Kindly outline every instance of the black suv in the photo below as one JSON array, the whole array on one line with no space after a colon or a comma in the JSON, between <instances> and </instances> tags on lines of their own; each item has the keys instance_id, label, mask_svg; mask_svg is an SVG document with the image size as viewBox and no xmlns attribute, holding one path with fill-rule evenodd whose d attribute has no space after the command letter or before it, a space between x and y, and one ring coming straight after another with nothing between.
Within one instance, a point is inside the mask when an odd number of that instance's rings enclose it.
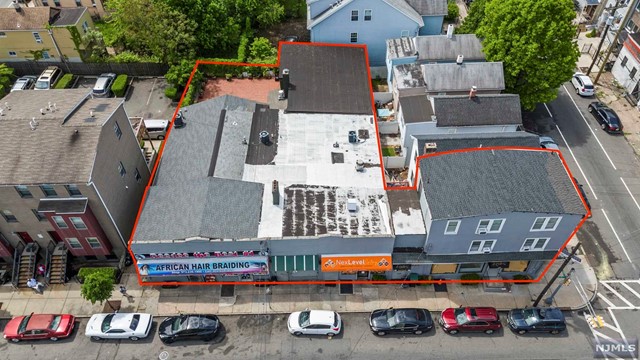
<instances>
[{"instance_id":1,"label":"black suv","mask_svg":"<svg viewBox=\"0 0 640 360\"><path fill-rule=\"evenodd\" d=\"M507 316L507 322L511 330L521 335L530 332L548 332L552 334L557 334L566 329L566 326L564 314L558 308L526 308L524 309L514 309L509 312Z\"/></svg>"},{"instance_id":2,"label":"black suv","mask_svg":"<svg viewBox=\"0 0 640 360\"><path fill-rule=\"evenodd\" d=\"M381 309L373 311L370 316L370 327L372 332L380 337L391 333L413 333L418 335L431 330L434 324L431 314L427 309L414 308L396 309L391 308L389 309Z\"/></svg>"}]
</instances>

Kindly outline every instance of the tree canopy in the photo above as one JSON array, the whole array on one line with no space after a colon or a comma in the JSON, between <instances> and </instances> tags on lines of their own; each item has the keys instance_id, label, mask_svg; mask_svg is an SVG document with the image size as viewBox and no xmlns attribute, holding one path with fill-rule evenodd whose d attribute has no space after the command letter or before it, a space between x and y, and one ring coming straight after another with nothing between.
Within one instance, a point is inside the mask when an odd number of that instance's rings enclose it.
<instances>
[{"instance_id":1,"label":"tree canopy","mask_svg":"<svg viewBox=\"0 0 640 360\"><path fill-rule=\"evenodd\" d=\"M462 24L456 31L457 33L464 34L474 34L477 30L484 17L485 6L488 0L474 0L470 5L468 14L465 18Z\"/></svg>"},{"instance_id":2,"label":"tree canopy","mask_svg":"<svg viewBox=\"0 0 640 360\"><path fill-rule=\"evenodd\" d=\"M503 61L506 92L519 94L523 108L530 110L538 103L551 101L557 97L557 89L572 76L579 54L577 46L573 40L576 27L571 23L575 16L572 0L487 0L485 7L484 16L476 33L482 39L483 48L487 61Z\"/></svg>"},{"instance_id":3,"label":"tree canopy","mask_svg":"<svg viewBox=\"0 0 640 360\"><path fill-rule=\"evenodd\" d=\"M112 277L103 272L95 272L87 275L84 279L84 281L81 287L81 296L93 304L97 302L101 304L106 301L111 297L114 285Z\"/></svg>"},{"instance_id":4,"label":"tree canopy","mask_svg":"<svg viewBox=\"0 0 640 360\"><path fill-rule=\"evenodd\" d=\"M7 67L6 64L2 63L0 65L0 97L4 96L8 91L11 85L14 69L12 68Z\"/></svg>"}]
</instances>

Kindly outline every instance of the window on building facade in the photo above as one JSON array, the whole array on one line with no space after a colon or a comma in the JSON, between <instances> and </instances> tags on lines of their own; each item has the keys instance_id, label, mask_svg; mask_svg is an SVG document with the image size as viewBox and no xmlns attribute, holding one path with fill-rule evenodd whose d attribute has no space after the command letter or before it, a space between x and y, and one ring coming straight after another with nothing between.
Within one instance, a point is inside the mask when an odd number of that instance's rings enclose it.
<instances>
[{"instance_id":1,"label":"window on building facade","mask_svg":"<svg viewBox=\"0 0 640 360\"><path fill-rule=\"evenodd\" d=\"M71 249L81 249L83 248L81 243L79 242L77 238L66 238L66 240Z\"/></svg>"},{"instance_id":2,"label":"window on building facade","mask_svg":"<svg viewBox=\"0 0 640 360\"><path fill-rule=\"evenodd\" d=\"M634 67L633 67L630 73L630 78L633 79L634 79L637 72L637 69Z\"/></svg>"},{"instance_id":3,"label":"window on building facade","mask_svg":"<svg viewBox=\"0 0 640 360\"><path fill-rule=\"evenodd\" d=\"M453 235L457 234L461 221L459 220L451 220L447 222L447 223L444 235Z\"/></svg>"},{"instance_id":4,"label":"window on building facade","mask_svg":"<svg viewBox=\"0 0 640 360\"><path fill-rule=\"evenodd\" d=\"M365 9L364 12L364 21L371 21L372 17L372 10L368 9Z\"/></svg>"},{"instance_id":5,"label":"window on building facade","mask_svg":"<svg viewBox=\"0 0 640 360\"><path fill-rule=\"evenodd\" d=\"M21 198L31 198L33 197L31 192L28 190L27 186L19 185L17 186L15 186L16 192L17 191Z\"/></svg>"},{"instance_id":6,"label":"window on building facade","mask_svg":"<svg viewBox=\"0 0 640 360\"><path fill-rule=\"evenodd\" d=\"M45 59L50 59L51 57L48 51L44 50L42 52L42 58Z\"/></svg>"},{"instance_id":7,"label":"window on building facade","mask_svg":"<svg viewBox=\"0 0 640 360\"><path fill-rule=\"evenodd\" d=\"M480 220L475 234L498 233L500 233L503 225L504 225L505 219L484 219Z\"/></svg>"},{"instance_id":8,"label":"window on building facade","mask_svg":"<svg viewBox=\"0 0 640 360\"><path fill-rule=\"evenodd\" d=\"M459 273L480 272L481 272L484 265L483 263L464 263L459 265L458 270Z\"/></svg>"},{"instance_id":9,"label":"window on building facade","mask_svg":"<svg viewBox=\"0 0 640 360\"><path fill-rule=\"evenodd\" d=\"M45 6L49 6L48 1L49 0L42 0L42 5Z\"/></svg>"},{"instance_id":10,"label":"window on building facade","mask_svg":"<svg viewBox=\"0 0 640 360\"><path fill-rule=\"evenodd\" d=\"M89 26L87 21L84 21L82 25L83 30L85 33L89 30Z\"/></svg>"},{"instance_id":11,"label":"window on building facade","mask_svg":"<svg viewBox=\"0 0 640 360\"><path fill-rule=\"evenodd\" d=\"M124 177L126 174L126 170L122 162L119 162L118 170L121 177Z\"/></svg>"},{"instance_id":12,"label":"window on building facade","mask_svg":"<svg viewBox=\"0 0 640 360\"><path fill-rule=\"evenodd\" d=\"M358 34L356 33L351 33L350 36L350 42L352 43L356 43L358 40Z\"/></svg>"},{"instance_id":13,"label":"window on building facade","mask_svg":"<svg viewBox=\"0 0 640 360\"><path fill-rule=\"evenodd\" d=\"M116 136L120 141L122 134L122 132L117 122L114 122L114 131L116 135Z\"/></svg>"},{"instance_id":14,"label":"window on building facade","mask_svg":"<svg viewBox=\"0 0 640 360\"><path fill-rule=\"evenodd\" d=\"M52 218L56 224L57 227L61 229L67 229L68 227L67 223L65 221L62 216L52 216Z\"/></svg>"},{"instance_id":15,"label":"window on building facade","mask_svg":"<svg viewBox=\"0 0 640 360\"><path fill-rule=\"evenodd\" d=\"M2 215L6 222L11 223L18 222L18 221L14 214L9 210L4 209L6 210L1 210L0 212Z\"/></svg>"},{"instance_id":16,"label":"window on building facade","mask_svg":"<svg viewBox=\"0 0 640 360\"><path fill-rule=\"evenodd\" d=\"M101 245L99 241L96 237L89 237L85 238L90 247L94 249L101 248Z\"/></svg>"},{"instance_id":17,"label":"window on building facade","mask_svg":"<svg viewBox=\"0 0 640 360\"><path fill-rule=\"evenodd\" d=\"M45 197L56 197L57 195L57 193L52 185L40 185L40 187Z\"/></svg>"},{"instance_id":18,"label":"window on building facade","mask_svg":"<svg viewBox=\"0 0 640 360\"><path fill-rule=\"evenodd\" d=\"M5 38L6 36L6 32L0 32L0 38Z\"/></svg>"},{"instance_id":19,"label":"window on building facade","mask_svg":"<svg viewBox=\"0 0 640 360\"><path fill-rule=\"evenodd\" d=\"M65 185L65 187L70 196L74 197L77 196L82 196L82 194L77 186L78 185L74 185L70 184L71 185Z\"/></svg>"},{"instance_id":20,"label":"window on building facade","mask_svg":"<svg viewBox=\"0 0 640 360\"><path fill-rule=\"evenodd\" d=\"M549 238L526 238L522 246L520 251L543 251L546 245L549 240Z\"/></svg>"},{"instance_id":21,"label":"window on building facade","mask_svg":"<svg viewBox=\"0 0 640 360\"><path fill-rule=\"evenodd\" d=\"M478 253L490 253L492 250L495 244L496 240L475 240L471 242L471 245L468 252L469 254Z\"/></svg>"},{"instance_id":22,"label":"window on building facade","mask_svg":"<svg viewBox=\"0 0 640 360\"><path fill-rule=\"evenodd\" d=\"M82 5L82 4L81 0L75 0L76 5L77 7L81 7Z\"/></svg>"},{"instance_id":23,"label":"window on building facade","mask_svg":"<svg viewBox=\"0 0 640 360\"><path fill-rule=\"evenodd\" d=\"M17 55L18 54L14 51L9 51L8 54L9 52L9 56L16 57Z\"/></svg>"},{"instance_id":24,"label":"window on building facade","mask_svg":"<svg viewBox=\"0 0 640 360\"><path fill-rule=\"evenodd\" d=\"M627 64L628 58L627 56L624 56L623 60L621 62L621 66L623 66L623 67Z\"/></svg>"},{"instance_id":25,"label":"window on building facade","mask_svg":"<svg viewBox=\"0 0 640 360\"><path fill-rule=\"evenodd\" d=\"M539 217L536 218L532 227L530 231L551 231L555 230L559 223L562 217Z\"/></svg>"},{"instance_id":26,"label":"window on building facade","mask_svg":"<svg viewBox=\"0 0 640 360\"><path fill-rule=\"evenodd\" d=\"M33 214L34 214L38 221L44 221L46 220L46 216L45 216L41 213L36 210L38 209L32 209Z\"/></svg>"},{"instance_id":27,"label":"window on building facade","mask_svg":"<svg viewBox=\"0 0 640 360\"><path fill-rule=\"evenodd\" d=\"M359 10L352 10L351 15L351 21L358 21L359 16L358 11Z\"/></svg>"},{"instance_id":28,"label":"window on building facade","mask_svg":"<svg viewBox=\"0 0 640 360\"><path fill-rule=\"evenodd\" d=\"M32 33L37 44L38 43L42 43L42 38L41 38L39 33L38 32L34 32Z\"/></svg>"},{"instance_id":29,"label":"window on building facade","mask_svg":"<svg viewBox=\"0 0 640 360\"><path fill-rule=\"evenodd\" d=\"M52 0L54 1L54 5L58 7L62 6L61 5L59 0Z\"/></svg>"},{"instance_id":30,"label":"window on building facade","mask_svg":"<svg viewBox=\"0 0 640 360\"><path fill-rule=\"evenodd\" d=\"M82 230L87 229L87 227L82 218L78 217L71 217L69 218L73 225L77 230Z\"/></svg>"}]
</instances>

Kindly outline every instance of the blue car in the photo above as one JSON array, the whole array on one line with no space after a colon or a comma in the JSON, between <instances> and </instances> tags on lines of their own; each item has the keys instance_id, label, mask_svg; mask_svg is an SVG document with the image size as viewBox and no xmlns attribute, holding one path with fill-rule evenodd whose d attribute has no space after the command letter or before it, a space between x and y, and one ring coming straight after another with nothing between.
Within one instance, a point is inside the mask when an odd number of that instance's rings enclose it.
<instances>
[{"instance_id":1,"label":"blue car","mask_svg":"<svg viewBox=\"0 0 640 360\"><path fill-rule=\"evenodd\" d=\"M514 309L509 312L507 316L507 322L511 330L518 334L522 335L528 332L548 332L552 334L557 334L567 329L566 328L565 317L561 310L554 308L527 308L523 309Z\"/></svg>"}]
</instances>

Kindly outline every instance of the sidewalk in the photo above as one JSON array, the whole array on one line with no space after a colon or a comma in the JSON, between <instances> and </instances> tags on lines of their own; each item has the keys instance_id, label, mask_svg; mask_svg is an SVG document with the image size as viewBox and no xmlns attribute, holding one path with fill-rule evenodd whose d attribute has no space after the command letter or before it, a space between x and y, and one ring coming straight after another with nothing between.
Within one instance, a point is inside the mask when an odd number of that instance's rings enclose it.
<instances>
[{"instance_id":1,"label":"sidewalk","mask_svg":"<svg viewBox=\"0 0 640 360\"><path fill-rule=\"evenodd\" d=\"M221 298L221 286L183 286L173 289L163 289L159 287L141 287L131 266L123 276L121 283L127 287L130 298L122 296L115 285L111 301L122 301L121 312L146 312L161 316L168 316L180 313L213 313L221 315L231 315L285 313L307 308L318 309L330 309L340 312L369 312L377 308L400 307L423 307L436 312L448 307L469 306L491 306L501 310L508 310L512 308L530 306L563 260L559 259L551 268L542 282L535 284L512 285L511 292L503 293L485 292L483 285L446 284L447 291L437 292L432 284L403 288L398 285L354 285L354 295L340 295L338 287L329 287L322 285L280 285L268 287L244 286L235 286L234 296ZM71 282L64 285L54 285L46 289L43 295L36 294L30 289L15 290L9 285L0 286L0 318L8 318L33 313L70 313L80 317L88 317L95 313L109 311L107 304L92 305L80 296L80 283ZM562 287L555 297L554 305L561 308L577 310L586 306L585 302L579 295L574 284L579 280L589 295L595 297L597 281L594 271L583 258L582 263L568 265L565 272L574 267L573 284ZM543 298L548 297L563 280L559 278Z\"/></svg>"},{"instance_id":2,"label":"sidewalk","mask_svg":"<svg viewBox=\"0 0 640 360\"><path fill-rule=\"evenodd\" d=\"M636 155L640 156L640 111L624 97L624 89L618 86L611 72L604 71L600 77L595 89L597 98L593 97L593 101L600 101L608 106L617 113L624 127L624 136L631 146ZM578 48L582 49L584 45L591 45L595 49L602 38L586 38L586 32L581 32L577 39ZM594 59L587 53L581 53L577 66L585 74ZM599 70L597 63L589 75L592 80L594 80ZM601 51L606 51L607 47L606 40ZM569 91L573 91L573 88L568 87Z\"/></svg>"}]
</instances>

